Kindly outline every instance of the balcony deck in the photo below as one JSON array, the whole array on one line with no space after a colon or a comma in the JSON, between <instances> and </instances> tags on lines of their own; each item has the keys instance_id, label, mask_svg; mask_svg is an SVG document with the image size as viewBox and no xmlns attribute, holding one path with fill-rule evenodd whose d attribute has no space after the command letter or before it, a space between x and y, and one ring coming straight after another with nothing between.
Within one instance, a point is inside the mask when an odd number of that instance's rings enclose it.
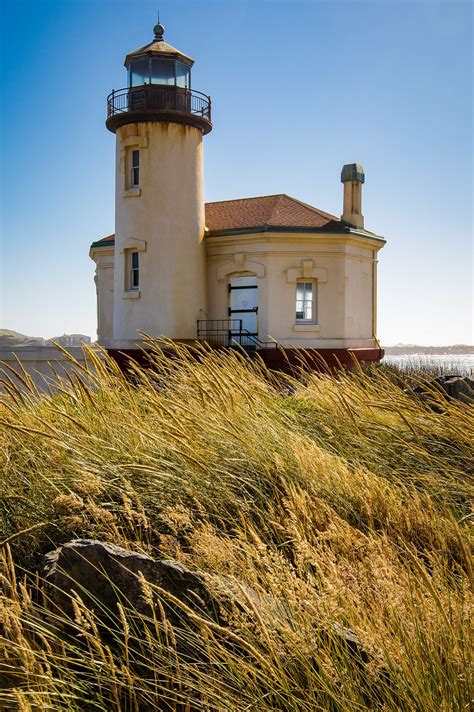
<instances>
[{"instance_id":1,"label":"balcony deck","mask_svg":"<svg viewBox=\"0 0 474 712\"><path fill-rule=\"evenodd\" d=\"M200 92L179 87L154 84L145 85L115 90L107 97L107 113L106 126L113 134L121 126L131 123L147 121L157 121L181 123L190 125L200 129L204 135L212 131L211 114L211 98Z\"/></svg>"}]
</instances>

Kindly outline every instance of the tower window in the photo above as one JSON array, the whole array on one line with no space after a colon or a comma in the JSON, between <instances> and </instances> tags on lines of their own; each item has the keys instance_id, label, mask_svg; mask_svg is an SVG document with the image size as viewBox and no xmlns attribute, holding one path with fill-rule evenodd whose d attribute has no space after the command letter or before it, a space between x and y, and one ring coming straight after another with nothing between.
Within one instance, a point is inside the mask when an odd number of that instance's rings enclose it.
<instances>
[{"instance_id":1,"label":"tower window","mask_svg":"<svg viewBox=\"0 0 474 712\"><path fill-rule=\"evenodd\" d=\"M130 291L131 290L139 290L139 252L135 250L126 250L126 289Z\"/></svg>"},{"instance_id":2,"label":"tower window","mask_svg":"<svg viewBox=\"0 0 474 712\"><path fill-rule=\"evenodd\" d=\"M141 86L150 81L150 73L149 58L139 58L132 63L129 68L130 86Z\"/></svg>"},{"instance_id":3,"label":"tower window","mask_svg":"<svg viewBox=\"0 0 474 712\"><path fill-rule=\"evenodd\" d=\"M131 151L130 162L130 187L135 188L140 186L140 152L138 149L134 149Z\"/></svg>"},{"instance_id":4,"label":"tower window","mask_svg":"<svg viewBox=\"0 0 474 712\"><path fill-rule=\"evenodd\" d=\"M315 323L316 313L315 306L316 286L314 282L310 281L297 282L296 289L296 322L300 322Z\"/></svg>"},{"instance_id":5,"label":"tower window","mask_svg":"<svg viewBox=\"0 0 474 712\"><path fill-rule=\"evenodd\" d=\"M177 61L176 66L176 82L177 86L182 87L189 89L190 87L190 67L182 62Z\"/></svg>"},{"instance_id":6,"label":"tower window","mask_svg":"<svg viewBox=\"0 0 474 712\"><path fill-rule=\"evenodd\" d=\"M175 74L175 61L173 60L156 58L151 58L151 83L163 85L176 85Z\"/></svg>"}]
</instances>

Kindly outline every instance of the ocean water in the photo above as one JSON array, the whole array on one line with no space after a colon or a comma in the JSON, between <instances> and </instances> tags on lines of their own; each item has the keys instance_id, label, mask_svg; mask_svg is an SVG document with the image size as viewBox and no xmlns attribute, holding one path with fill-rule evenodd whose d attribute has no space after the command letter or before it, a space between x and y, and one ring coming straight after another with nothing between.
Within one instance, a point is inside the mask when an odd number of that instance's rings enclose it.
<instances>
[{"instance_id":1,"label":"ocean water","mask_svg":"<svg viewBox=\"0 0 474 712\"><path fill-rule=\"evenodd\" d=\"M421 354L411 354L389 355L385 356L382 362L409 371L421 369L432 371L435 375L442 374L458 374L474 376L474 353L470 354L431 354L423 353Z\"/></svg>"}]
</instances>

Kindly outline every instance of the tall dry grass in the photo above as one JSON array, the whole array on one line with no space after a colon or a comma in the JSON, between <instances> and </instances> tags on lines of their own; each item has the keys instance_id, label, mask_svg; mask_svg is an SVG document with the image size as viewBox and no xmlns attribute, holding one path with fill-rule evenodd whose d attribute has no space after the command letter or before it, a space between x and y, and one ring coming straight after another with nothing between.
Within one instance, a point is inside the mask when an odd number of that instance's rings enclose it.
<instances>
[{"instance_id":1,"label":"tall dry grass","mask_svg":"<svg viewBox=\"0 0 474 712\"><path fill-rule=\"evenodd\" d=\"M0 707L23 710L365 710L467 711L472 700L469 631L472 610L470 540L472 480L472 408L432 392L437 407L411 395L381 369L293 379L273 376L237 352L223 354L202 349L197 354L166 343L154 345L153 370L133 369L133 378L125 378L113 363L89 350L82 376L63 383L52 397L40 396L24 374L22 390L8 383L0 407L2 469L0 546L3 558L1 614ZM195 615L183 605L181 625L172 627L160 605L146 622L129 605L109 612L109 630L104 632L94 612L75 600L76 620L71 627L47 614L36 571L42 554L61 543L80 536L101 539L157 557L173 557L193 569L223 575L242 584L240 602L224 629ZM362 666L335 632L338 624L353 628L370 657ZM245 585L262 594L258 607L247 597ZM184 643L187 650L200 651L200 662L182 653ZM175 348L171 359L161 349Z\"/></svg>"}]
</instances>

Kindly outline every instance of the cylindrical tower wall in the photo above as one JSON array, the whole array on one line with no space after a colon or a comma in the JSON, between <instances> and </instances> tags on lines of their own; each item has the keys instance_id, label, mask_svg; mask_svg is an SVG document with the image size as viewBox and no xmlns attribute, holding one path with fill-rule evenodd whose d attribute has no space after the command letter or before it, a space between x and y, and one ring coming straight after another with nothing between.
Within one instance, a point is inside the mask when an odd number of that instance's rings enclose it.
<instances>
[{"instance_id":1,"label":"cylindrical tower wall","mask_svg":"<svg viewBox=\"0 0 474 712\"><path fill-rule=\"evenodd\" d=\"M202 133L200 129L184 124L151 121L126 125L117 129L115 273L114 294L114 343L120 348L131 347L141 332L156 336L187 340L196 338L196 323L206 309L206 294L204 233L205 225L202 146ZM139 253L139 289L132 289L129 281L130 253L135 250ZM130 185L131 154L139 149L139 187Z\"/></svg>"}]
</instances>

